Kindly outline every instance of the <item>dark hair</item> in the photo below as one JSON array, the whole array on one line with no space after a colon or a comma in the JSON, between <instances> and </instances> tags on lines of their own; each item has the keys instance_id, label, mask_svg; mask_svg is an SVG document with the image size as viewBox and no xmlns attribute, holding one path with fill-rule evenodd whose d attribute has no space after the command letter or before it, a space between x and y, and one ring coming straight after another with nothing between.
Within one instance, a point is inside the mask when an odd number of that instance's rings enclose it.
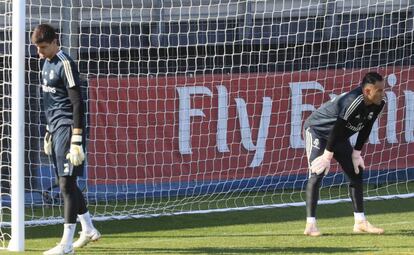
<instances>
[{"instance_id":1,"label":"dark hair","mask_svg":"<svg viewBox=\"0 0 414 255\"><path fill-rule=\"evenodd\" d=\"M379 81L383 81L383 78L379 73L375 72L369 72L367 73L366 73L361 83L361 87L363 88L367 85L365 84L374 84Z\"/></svg>"},{"instance_id":2,"label":"dark hair","mask_svg":"<svg viewBox=\"0 0 414 255\"><path fill-rule=\"evenodd\" d=\"M32 43L37 44L44 42L50 43L57 38L55 30L51 25L47 24L39 24L34 30L31 37L32 41Z\"/></svg>"}]
</instances>

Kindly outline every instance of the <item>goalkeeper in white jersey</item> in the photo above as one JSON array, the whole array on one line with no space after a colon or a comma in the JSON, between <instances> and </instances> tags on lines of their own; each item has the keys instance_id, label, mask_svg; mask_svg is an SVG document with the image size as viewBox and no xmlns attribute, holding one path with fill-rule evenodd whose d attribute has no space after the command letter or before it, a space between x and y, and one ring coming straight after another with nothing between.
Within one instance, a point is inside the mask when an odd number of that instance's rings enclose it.
<instances>
[{"instance_id":1,"label":"goalkeeper in white jersey","mask_svg":"<svg viewBox=\"0 0 414 255\"><path fill-rule=\"evenodd\" d=\"M82 193L77 184L77 176L83 175L84 161L84 129L83 118L84 114L79 75L77 68L71 57L59 49L55 29L47 24L39 24L32 33L32 43L36 45L40 58L45 60L42 69L42 79L41 88L43 92L43 102L47 125L47 129L44 141L44 150L46 154L52 157L64 204L64 230L61 242L55 247L43 253L47 255L62 254L73 254L73 247L77 248L82 247L91 241L97 241L101 235L93 225ZM73 244L77 217L79 217L82 227L82 231L79 239Z\"/></svg>"},{"instance_id":2,"label":"goalkeeper in white jersey","mask_svg":"<svg viewBox=\"0 0 414 255\"><path fill-rule=\"evenodd\" d=\"M320 185L323 178L329 171L332 157L338 162L349 180L349 194L351 198L354 211L355 222L353 231L357 233L366 233L381 234L385 231L381 228L375 227L368 222L364 214L363 197L363 171L365 167L363 158L361 152L364 144L368 139L373 125L375 121L385 105L384 94L384 82L383 78L379 73L371 72L365 75L359 87L347 93L342 94L326 103L312 113L305 122L304 126L306 150L309 166L309 178L306 190L306 205L307 221L304 234L311 236L320 236L321 234L316 225L316 209L319 196ZM351 146L349 139L355 132L359 132L355 146Z\"/></svg>"}]
</instances>

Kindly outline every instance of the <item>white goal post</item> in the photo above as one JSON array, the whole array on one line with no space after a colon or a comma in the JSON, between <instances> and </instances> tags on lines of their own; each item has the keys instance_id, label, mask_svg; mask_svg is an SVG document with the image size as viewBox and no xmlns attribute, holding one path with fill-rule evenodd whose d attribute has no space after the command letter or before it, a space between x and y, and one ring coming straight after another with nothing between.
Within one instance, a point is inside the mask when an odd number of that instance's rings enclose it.
<instances>
[{"instance_id":1,"label":"white goal post","mask_svg":"<svg viewBox=\"0 0 414 255\"><path fill-rule=\"evenodd\" d=\"M366 72L376 71L385 76L387 105L375 126L363 153L367 169L364 174L365 198L372 199L411 197L414 193L414 87L413 55L414 2L410 0L390 1L350 0L346 1L290 0L81 0L71 1L51 0L46 4L39 0L16 1L0 0L0 49L2 68L0 88L1 121L0 154L1 160L0 185L1 237L3 246L13 250L24 250L23 210L17 204L25 209L25 226L62 223L62 202L53 175L52 161L42 152L45 123L40 90L42 64L29 40L31 32L39 23L50 23L58 30L61 47L74 58L84 81L82 88L85 101L87 132L87 160L85 175L79 182L95 220L120 219L272 207L303 206L307 179L307 165L302 134L303 121L310 113L324 102L357 86ZM325 204L348 200L347 180L336 163L323 181L321 198ZM10 176L17 172L21 173L21 177ZM21 226L15 233L14 223ZM25 9L27 18L21 19ZM26 90L14 92L17 87ZM17 191L13 187L25 188Z\"/></svg>"}]
</instances>

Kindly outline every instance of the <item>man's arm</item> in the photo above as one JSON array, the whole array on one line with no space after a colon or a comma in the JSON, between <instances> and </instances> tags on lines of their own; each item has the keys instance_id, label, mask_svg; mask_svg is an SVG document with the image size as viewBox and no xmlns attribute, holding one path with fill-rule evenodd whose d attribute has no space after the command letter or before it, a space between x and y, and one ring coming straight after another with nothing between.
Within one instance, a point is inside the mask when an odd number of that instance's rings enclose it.
<instances>
[{"instance_id":1,"label":"man's arm","mask_svg":"<svg viewBox=\"0 0 414 255\"><path fill-rule=\"evenodd\" d=\"M60 77L61 77L65 87L67 88L69 100L70 100L72 105L73 121L73 134L82 134L83 124L83 117L84 113L83 104L80 85L81 85L81 81L79 77L79 73L75 64L71 58L67 56L60 50L57 55L62 62L62 66L60 70Z\"/></svg>"},{"instance_id":2,"label":"man's arm","mask_svg":"<svg viewBox=\"0 0 414 255\"><path fill-rule=\"evenodd\" d=\"M61 51L56 54L62 62L61 75L64 84L67 89L68 93L69 100L71 101L72 107L73 124L72 135L71 141L70 150L66 157L75 167L82 164L85 156L84 156L82 139L83 121L83 117L84 113L81 92L79 75L75 63Z\"/></svg>"},{"instance_id":3,"label":"man's arm","mask_svg":"<svg viewBox=\"0 0 414 255\"><path fill-rule=\"evenodd\" d=\"M79 86L74 86L76 87L68 88L68 95L70 100L72 104L73 116L73 134L82 134L83 124L83 118L84 114L83 103L81 92Z\"/></svg>"},{"instance_id":4,"label":"man's arm","mask_svg":"<svg viewBox=\"0 0 414 255\"><path fill-rule=\"evenodd\" d=\"M363 102L363 94L355 94L353 91L339 98L337 102L337 106L339 110L338 116L333 128L328 138L327 143L326 150L333 152L335 145L339 142L346 141L350 134L351 136L350 132L346 126L348 121L357 113L360 106Z\"/></svg>"},{"instance_id":5,"label":"man's arm","mask_svg":"<svg viewBox=\"0 0 414 255\"><path fill-rule=\"evenodd\" d=\"M371 132L375 120L373 121L372 121L361 130L360 130L357 138L356 143L354 147L355 150L360 151L362 150L363 146L367 141Z\"/></svg>"},{"instance_id":6,"label":"man's arm","mask_svg":"<svg viewBox=\"0 0 414 255\"><path fill-rule=\"evenodd\" d=\"M376 120L381 113L383 109L385 104L385 100L383 98L383 101L379 109L377 114L374 115L374 116L367 125L365 125L363 129L359 131L359 132L356 143L354 147L355 150L360 151L362 150L363 145L367 142L373 126Z\"/></svg>"},{"instance_id":7,"label":"man's arm","mask_svg":"<svg viewBox=\"0 0 414 255\"><path fill-rule=\"evenodd\" d=\"M355 146L351 156L354 168L355 173L358 174L360 173L360 169L365 169L365 166L364 161L361 155L361 151L363 146L366 142L367 141L373 126L375 119L370 122L361 130L359 132Z\"/></svg>"},{"instance_id":8,"label":"man's arm","mask_svg":"<svg viewBox=\"0 0 414 255\"><path fill-rule=\"evenodd\" d=\"M338 118L334 125L334 126L328 138L326 147L325 149L333 153L335 145L338 141L342 141L346 140L347 137L346 136L347 132L346 127L346 121L341 118Z\"/></svg>"},{"instance_id":9,"label":"man's arm","mask_svg":"<svg viewBox=\"0 0 414 255\"><path fill-rule=\"evenodd\" d=\"M360 173L360 168L365 169L365 166L364 161L361 155L361 151L363 146L367 141L371 132L373 126L378 116L382 111L383 108L385 104L385 100L383 100L382 104L379 109L377 114L371 119L369 123L365 125L363 129L359 131L358 137L352 153L352 159L354 167L355 173L358 174Z\"/></svg>"},{"instance_id":10,"label":"man's arm","mask_svg":"<svg viewBox=\"0 0 414 255\"><path fill-rule=\"evenodd\" d=\"M72 104L73 112L73 126L71 142L70 150L66 158L70 160L71 163L75 166L81 165L83 163L85 156L83 150L82 136L83 126L83 114L84 116L83 108L83 104L79 85L74 87L68 88L68 95L70 100Z\"/></svg>"}]
</instances>

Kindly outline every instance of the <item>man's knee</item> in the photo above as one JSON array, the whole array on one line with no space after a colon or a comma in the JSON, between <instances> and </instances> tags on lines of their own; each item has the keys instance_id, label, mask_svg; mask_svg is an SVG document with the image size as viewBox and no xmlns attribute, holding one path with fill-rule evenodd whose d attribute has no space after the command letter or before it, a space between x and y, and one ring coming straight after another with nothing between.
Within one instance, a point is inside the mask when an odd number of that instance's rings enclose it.
<instances>
[{"instance_id":1,"label":"man's knee","mask_svg":"<svg viewBox=\"0 0 414 255\"><path fill-rule=\"evenodd\" d=\"M59 185L62 193L65 194L74 194L76 191L76 181L72 178L74 177L68 176L63 176L59 178Z\"/></svg>"},{"instance_id":2,"label":"man's knee","mask_svg":"<svg viewBox=\"0 0 414 255\"><path fill-rule=\"evenodd\" d=\"M316 174L312 174L308 181L308 187L309 185L312 186L318 186L318 188L322 180L324 175L322 174L318 175Z\"/></svg>"},{"instance_id":3,"label":"man's knee","mask_svg":"<svg viewBox=\"0 0 414 255\"><path fill-rule=\"evenodd\" d=\"M363 183L362 175L355 175L351 177L350 180L349 186L352 187L357 188L362 187Z\"/></svg>"}]
</instances>

